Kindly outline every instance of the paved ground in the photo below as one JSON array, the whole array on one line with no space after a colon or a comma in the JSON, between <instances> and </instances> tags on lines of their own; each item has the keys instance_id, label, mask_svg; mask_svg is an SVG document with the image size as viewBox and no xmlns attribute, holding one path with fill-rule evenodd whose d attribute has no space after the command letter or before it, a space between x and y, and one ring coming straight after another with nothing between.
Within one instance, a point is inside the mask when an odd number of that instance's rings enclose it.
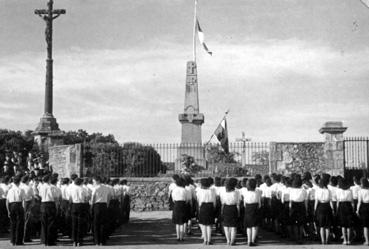
<instances>
[{"instance_id":1,"label":"paved ground","mask_svg":"<svg viewBox=\"0 0 369 249\"><path fill-rule=\"evenodd\" d=\"M171 212L146 212L144 213L132 213L131 218L131 222L120 229L112 236L108 243L104 248L111 249L123 248L136 249L165 249L169 248L184 249L208 248L215 249L220 249L226 247L225 238L221 236L214 236L214 245L208 246L203 246L200 237L200 231L195 231L194 235L186 238L184 242L177 242L175 236L175 230L170 220ZM328 245L324 246L317 244L312 244L296 245L288 241L282 241L272 234L261 231L262 238L257 248L261 249L266 248L286 249L299 248L304 249L333 248L337 249L342 248L369 248L361 245L343 246L345 245ZM15 248L9 244L9 239L3 235L0 238L0 249ZM39 244L39 240L18 248L28 248L35 249L45 247ZM244 237L238 237L236 246L232 248L243 248L247 247ZM59 245L51 248L62 248L64 249L73 248L69 241L63 241L58 244ZM90 238L87 238L86 245L81 248L98 248L92 244Z\"/></svg>"}]
</instances>

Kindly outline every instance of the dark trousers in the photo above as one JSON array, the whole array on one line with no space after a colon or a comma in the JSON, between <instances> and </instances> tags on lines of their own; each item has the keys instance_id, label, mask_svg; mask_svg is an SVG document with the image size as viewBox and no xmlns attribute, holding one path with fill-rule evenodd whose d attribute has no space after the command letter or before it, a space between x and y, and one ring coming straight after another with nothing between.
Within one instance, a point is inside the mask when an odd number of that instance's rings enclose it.
<instances>
[{"instance_id":1,"label":"dark trousers","mask_svg":"<svg viewBox=\"0 0 369 249\"><path fill-rule=\"evenodd\" d=\"M60 229L61 233L65 236L71 236L71 231L70 212L70 205L68 200L62 200L60 207Z\"/></svg>"},{"instance_id":2,"label":"dark trousers","mask_svg":"<svg viewBox=\"0 0 369 249\"><path fill-rule=\"evenodd\" d=\"M9 203L10 221L11 238L11 242L14 246L14 244L19 245L23 243L24 222L24 212L21 201L16 203Z\"/></svg>"},{"instance_id":3,"label":"dark trousers","mask_svg":"<svg viewBox=\"0 0 369 249\"><path fill-rule=\"evenodd\" d=\"M6 207L6 199L0 199L0 225L1 223L0 230L2 232L7 232L7 230L9 227L9 220L8 213Z\"/></svg>"},{"instance_id":4,"label":"dark trousers","mask_svg":"<svg viewBox=\"0 0 369 249\"><path fill-rule=\"evenodd\" d=\"M24 241L26 242L31 240L31 226L30 221L32 205L32 201L27 201L26 203L25 201L25 206L24 211L25 215L24 230Z\"/></svg>"},{"instance_id":5,"label":"dark trousers","mask_svg":"<svg viewBox=\"0 0 369 249\"><path fill-rule=\"evenodd\" d=\"M106 243L107 235L106 227L107 221L106 222L107 208L107 204L105 203L97 203L93 204L93 221L94 239L94 243L100 245L100 244L104 244Z\"/></svg>"},{"instance_id":6,"label":"dark trousers","mask_svg":"<svg viewBox=\"0 0 369 249\"><path fill-rule=\"evenodd\" d=\"M46 245L54 245L56 244L57 232L55 224L56 218L56 206L54 202L42 202L41 205L41 242Z\"/></svg>"},{"instance_id":7,"label":"dark trousers","mask_svg":"<svg viewBox=\"0 0 369 249\"><path fill-rule=\"evenodd\" d=\"M84 206L86 205L83 203L73 203L72 206L72 238L73 242L78 243L82 243L86 224L86 216L85 211L86 213Z\"/></svg>"}]
</instances>

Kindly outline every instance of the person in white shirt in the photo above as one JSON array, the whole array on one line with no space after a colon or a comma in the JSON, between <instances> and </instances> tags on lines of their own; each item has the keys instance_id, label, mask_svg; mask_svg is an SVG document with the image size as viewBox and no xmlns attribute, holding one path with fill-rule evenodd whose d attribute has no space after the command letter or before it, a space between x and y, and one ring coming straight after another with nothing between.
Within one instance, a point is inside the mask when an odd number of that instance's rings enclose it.
<instances>
[{"instance_id":1,"label":"person in white shirt","mask_svg":"<svg viewBox=\"0 0 369 249\"><path fill-rule=\"evenodd\" d=\"M178 241L182 241L184 240L185 228L185 223L187 223L188 215L189 217L188 212L187 205L189 205L191 200L191 196L188 195L188 191L186 191L185 187L185 183L184 179L180 177L176 181L176 187L172 190L171 194L174 205L173 206L172 217L172 221L176 226L176 233L177 239Z\"/></svg>"},{"instance_id":2,"label":"person in white shirt","mask_svg":"<svg viewBox=\"0 0 369 249\"><path fill-rule=\"evenodd\" d=\"M190 175L185 175L184 177L186 193L187 197L186 199L190 200L188 204L187 202L187 212L188 216L187 218L187 222L185 225L185 230L188 236L192 234L192 219L196 218L196 204L195 206L196 196L195 187L192 179Z\"/></svg>"},{"instance_id":3,"label":"person in white shirt","mask_svg":"<svg viewBox=\"0 0 369 249\"><path fill-rule=\"evenodd\" d=\"M130 187L129 187L126 179L122 179L120 183L122 187L122 222L123 224L128 222L130 217Z\"/></svg>"},{"instance_id":4,"label":"person in white shirt","mask_svg":"<svg viewBox=\"0 0 369 249\"><path fill-rule=\"evenodd\" d=\"M272 228L273 230L272 213L271 206L272 194L272 190L271 188L272 182L269 176L265 176L264 178L265 182L262 184L261 184L259 188L262 192L262 215L264 219L265 226L271 230Z\"/></svg>"},{"instance_id":5,"label":"person in white shirt","mask_svg":"<svg viewBox=\"0 0 369 249\"><path fill-rule=\"evenodd\" d=\"M87 190L82 186L83 180L80 178L76 178L74 182L75 183L70 192L70 201L72 204L71 215L72 213L72 239L74 246L81 246L83 242L84 231L87 224L85 205L85 203L88 203L89 198L89 194Z\"/></svg>"},{"instance_id":6,"label":"person in white shirt","mask_svg":"<svg viewBox=\"0 0 369 249\"><path fill-rule=\"evenodd\" d=\"M34 193L32 188L30 185L28 176L23 176L20 184L20 188L24 190L25 194L25 201L24 210L25 214L24 233L24 237L23 242L31 242L31 234L30 236L31 228L29 220L30 222L32 203L33 205Z\"/></svg>"},{"instance_id":7,"label":"person in white shirt","mask_svg":"<svg viewBox=\"0 0 369 249\"><path fill-rule=\"evenodd\" d=\"M308 198L306 190L302 188L302 181L300 176L295 176L292 182L292 186L290 190L290 206L289 204L290 212L291 224L292 224L296 242L302 243L303 227L306 223L306 219L307 213L306 214L307 206L307 202Z\"/></svg>"},{"instance_id":8,"label":"person in white shirt","mask_svg":"<svg viewBox=\"0 0 369 249\"><path fill-rule=\"evenodd\" d=\"M234 245L236 236L238 222L240 211L240 195L238 190L236 190L236 186L239 181L235 178L231 178L226 180L226 191L220 194L220 201L222 206L221 211L224 230L227 242L227 245Z\"/></svg>"},{"instance_id":9,"label":"person in white shirt","mask_svg":"<svg viewBox=\"0 0 369 249\"><path fill-rule=\"evenodd\" d=\"M94 186L95 186L92 192L91 201L92 210L93 214L93 229L94 243L97 245L104 245L108 237L106 231L108 220L106 220L107 210L107 204L109 203L111 196L111 192L109 188L103 184L99 176L95 176L93 180Z\"/></svg>"},{"instance_id":10,"label":"person in white shirt","mask_svg":"<svg viewBox=\"0 0 369 249\"><path fill-rule=\"evenodd\" d=\"M24 221L24 202L26 197L23 189L19 186L21 179L19 176L13 177L13 186L9 190L7 194L6 203L8 214L10 218L11 241L12 245L23 245Z\"/></svg>"},{"instance_id":11,"label":"person in white shirt","mask_svg":"<svg viewBox=\"0 0 369 249\"><path fill-rule=\"evenodd\" d=\"M351 228L353 224L354 213L353 208L354 205L352 191L350 190L350 186L348 180L342 177L339 181L339 189L337 192L337 213L339 224L341 227L343 238L343 244L347 245L351 244L350 236L351 234Z\"/></svg>"},{"instance_id":12,"label":"person in white shirt","mask_svg":"<svg viewBox=\"0 0 369 249\"><path fill-rule=\"evenodd\" d=\"M216 194L214 190L210 188L211 184L208 178L202 178L200 182L201 182L201 188L197 190L197 197L199 209L199 222L202 233L202 237L204 241L204 245L212 244L211 239L211 230L214 223L214 212L216 205Z\"/></svg>"},{"instance_id":13,"label":"person in white shirt","mask_svg":"<svg viewBox=\"0 0 369 249\"><path fill-rule=\"evenodd\" d=\"M350 189L352 192L354 204L354 208L356 211L358 200L358 193L361 188L360 183L360 179L358 177L354 176L353 179L353 183L354 185L350 187Z\"/></svg>"},{"instance_id":14,"label":"person in white shirt","mask_svg":"<svg viewBox=\"0 0 369 249\"><path fill-rule=\"evenodd\" d=\"M291 227L290 214L289 216L290 211L289 207L290 195L290 191L292 183L292 182L291 178L287 177L283 177L282 180L282 184L283 182L284 186L281 190L281 200L282 206L281 217L281 221L282 237L290 237L292 233L291 232Z\"/></svg>"},{"instance_id":15,"label":"person in white shirt","mask_svg":"<svg viewBox=\"0 0 369 249\"><path fill-rule=\"evenodd\" d=\"M256 180L252 178L247 181L247 190L242 189L241 195L242 195L245 209L244 226L246 228L248 241L248 245L251 246L255 245L258 232L258 228L260 224L261 193L256 190Z\"/></svg>"},{"instance_id":16,"label":"person in white shirt","mask_svg":"<svg viewBox=\"0 0 369 249\"><path fill-rule=\"evenodd\" d=\"M60 229L62 234L65 236L70 236L70 238L72 234L71 232L71 228L72 227L67 224L71 224L71 220L70 207L68 190L69 188L69 182L70 182L69 178L63 178L61 181L61 188L60 186L61 194L60 214L61 220Z\"/></svg>"},{"instance_id":17,"label":"person in white shirt","mask_svg":"<svg viewBox=\"0 0 369 249\"><path fill-rule=\"evenodd\" d=\"M369 184L368 180L364 177L360 180L361 184L361 188L358 192L358 202L356 212L359 217L361 222L360 221L363 230L363 234L365 239L365 241L364 245L368 246L369 244Z\"/></svg>"},{"instance_id":18,"label":"person in white shirt","mask_svg":"<svg viewBox=\"0 0 369 249\"><path fill-rule=\"evenodd\" d=\"M7 193L9 189L9 185L10 177L8 176L4 176L1 180L0 187L1 191L0 198L0 224L1 224L0 228L0 232L4 233L8 233L9 223L10 222L9 219L7 210L6 205L6 201Z\"/></svg>"},{"instance_id":19,"label":"person in white shirt","mask_svg":"<svg viewBox=\"0 0 369 249\"><path fill-rule=\"evenodd\" d=\"M57 179L50 179L49 175L43 176L43 183L39 189L39 195L41 199L41 242L47 246L54 245L56 244L57 235L57 231L55 222L56 218L56 206L61 196L60 190L53 184L57 182Z\"/></svg>"},{"instance_id":20,"label":"person in white shirt","mask_svg":"<svg viewBox=\"0 0 369 249\"><path fill-rule=\"evenodd\" d=\"M174 174L172 177L172 181L169 185L168 189L169 203L169 210L173 210L173 206L174 204L172 199L172 195L171 194L173 190L177 185L176 186L176 181L181 177L177 174Z\"/></svg>"},{"instance_id":21,"label":"person in white shirt","mask_svg":"<svg viewBox=\"0 0 369 249\"><path fill-rule=\"evenodd\" d=\"M315 220L319 231L322 244L328 244L328 241L330 233L330 228L332 224L333 218L333 205L331 199L331 191L327 188L328 183L328 179L323 177L319 180L319 184L318 188L315 188L315 196L314 209L316 216Z\"/></svg>"}]
</instances>

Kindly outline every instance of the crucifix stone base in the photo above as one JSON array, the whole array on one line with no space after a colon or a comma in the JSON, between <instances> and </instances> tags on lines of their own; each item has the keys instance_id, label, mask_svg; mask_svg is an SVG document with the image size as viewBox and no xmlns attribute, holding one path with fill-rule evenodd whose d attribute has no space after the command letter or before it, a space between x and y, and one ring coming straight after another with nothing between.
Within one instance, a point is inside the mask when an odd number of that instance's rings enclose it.
<instances>
[{"instance_id":1,"label":"crucifix stone base","mask_svg":"<svg viewBox=\"0 0 369 249\"><path fill-rule=\"evenodd\" d=\"M48 158L48 151L49 147L63 144L63 140L64 134L60 129L55 117L54 116L45 114L40 120L40 121L36 129L33 133L36 142L38 146L40 151Z\"/></svg>"}]
</instances>

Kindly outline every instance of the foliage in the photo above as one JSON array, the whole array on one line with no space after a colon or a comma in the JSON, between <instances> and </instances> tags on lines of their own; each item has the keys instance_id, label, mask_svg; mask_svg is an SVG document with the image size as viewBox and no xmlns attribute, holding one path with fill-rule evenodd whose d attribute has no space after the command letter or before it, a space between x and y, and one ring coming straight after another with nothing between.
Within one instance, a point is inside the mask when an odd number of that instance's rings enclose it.
<instances>
[{"instance_id":1,"label":"foliage","mask_svg":"<svg viewBox=\"0 0 369 249\"><path fill-rule=\"evenodd\" d=\"M247 169L242 167L240 164L236 163L218 163L214 165L214 175L221 177L231 177L229 176L236 177L244 177L248 175L248 171Z\"/></svg>"},{"instance_id":2,"label":"foliage","mask_svg":"<svg viewBox=\"0 0 369 249\"><path fill-rule=\"evenodd\" d=\"M109 134L105 136L101 133L96 133L88 134L88 132L84 130L80 129L77 131L69 131L65 133L64 140L64 144L71 144L82 143L93 144L102 143L104 144L109 143L114 144L118 144L113 135Z\"/></svg>"},{"instance_id":3,"label":"foliage","mask_svg":"<svg viewBox=\"0 0 369 249\"><path fill-rule=\"evenodd\" d=\"M237 152L229 152L228 154L226 153L222 150L220 145L210 145L206 148L207 152L207 161L210 163L235 163L237 162L235 158L238 154Z\"/></svg>"},{"instance_id":4,"label":"foliage","mask_svg":"<svg viewBox=\"0 0 369 249\"><path fill-rule=\"evenodd\" d=\"M265 150L263 150L259 152L253 152L252 155L252 162L253 162L258 165L269 165L269 152Z\"/></svg>"},{"instance_id":5,"label":"foliage","mask_svg":"<svg viewBox=\"0 0 369 249\"><path fill-rule=\"evenodd\" d=\"M181 174L186 174L193 175L198 173L204 169L203 167L197 164L194 158L194 157L191 156L186 154L183 154L181 157Z\"/></svg>"},{"instance_id":6,"label":"foliage","mask_svg":"<svg viewBox=\"0 0 369 249\"><path fill-rule=\"evenodd\" d=\"M142 177L155 176L166 172L166 167L162 164L160 155L154 148L150 146L146 146L138 143L125 143L121 149L122 164L119 165L120 169L119 171L123 171L125 176Z\"/></svg>"}]
</instances>

